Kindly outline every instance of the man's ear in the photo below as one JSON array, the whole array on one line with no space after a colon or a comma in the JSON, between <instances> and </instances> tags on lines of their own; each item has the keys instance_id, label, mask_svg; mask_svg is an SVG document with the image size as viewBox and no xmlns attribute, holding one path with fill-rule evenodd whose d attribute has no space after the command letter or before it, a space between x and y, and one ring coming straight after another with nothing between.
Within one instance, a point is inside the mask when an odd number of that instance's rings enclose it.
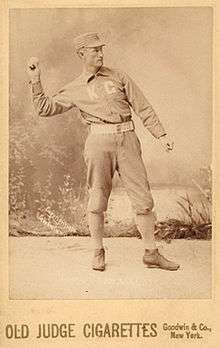
<instances>
[{"instance_id":1,"label":"man's ear","mask_svg":"<svg viewBox=\"0 0 220 348\"><path fill-rule=\"evenodd\" d=\"M77 52L77 53L80 59L81 57L81 60L84 56L84 49L79 49Z\"/></svg>"}]
</instances>

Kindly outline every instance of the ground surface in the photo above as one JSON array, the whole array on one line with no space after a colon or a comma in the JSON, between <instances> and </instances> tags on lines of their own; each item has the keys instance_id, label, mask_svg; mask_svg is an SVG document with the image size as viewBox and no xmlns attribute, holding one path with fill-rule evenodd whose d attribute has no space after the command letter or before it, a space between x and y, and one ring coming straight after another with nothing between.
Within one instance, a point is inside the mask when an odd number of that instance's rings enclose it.
<instances>
[{"instance_id":1,"label":"ground surface","mask_svg":"<svg viewBox=\"0 0 220 348\"><path fill-rule=\"evenodd\" d=\"M211 297L211 241L173 240L170 245L163 242L159 243L159 249L165 256L181 264L180 270L173 272L146 268L142 263L142 242L136 238L105 238L107 261L106 272L91 271L91 265L92 251L89 237L24 237L20 238L10 237L9 251L10 255L10 299L88 299L133 298L194 299Z\"/></svg>"}]
</instances>

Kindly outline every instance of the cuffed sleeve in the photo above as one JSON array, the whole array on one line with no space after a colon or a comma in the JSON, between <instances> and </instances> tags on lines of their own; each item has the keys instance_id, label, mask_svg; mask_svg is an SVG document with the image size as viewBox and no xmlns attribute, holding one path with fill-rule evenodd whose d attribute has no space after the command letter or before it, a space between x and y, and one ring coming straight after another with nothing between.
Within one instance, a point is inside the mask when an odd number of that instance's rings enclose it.
<instances>
[{"instance_id":1,"label":"cuffed sleeve","mask_svg":"<svg viewBox=\"0 0 220 348\"><path fill-rule=\"evenodd\" d=\"M123 82L128 101L130 105L134 111L140 118L141 119L143 124L155 138L158 138L166 134L165 130L151 105L143 94L142 92L132 79L127 75L123 73Z\"/></svg>"},{"instance_id":2,"label":"cuffed sleeve","mask_svg":"<svg viewBox=\"0 0 220 348\"><path fill-rule=\"evenodd\" d=\"M67 90L65 90L65 88L61 90L55 95L51 97L47 96L44 91L40 80L36 82L31 82L31 88L32 98L33 104L39 116L43 117L52 116L63 113L75 106L73 102L68 94Z\"/></svg>"}]
</instances>

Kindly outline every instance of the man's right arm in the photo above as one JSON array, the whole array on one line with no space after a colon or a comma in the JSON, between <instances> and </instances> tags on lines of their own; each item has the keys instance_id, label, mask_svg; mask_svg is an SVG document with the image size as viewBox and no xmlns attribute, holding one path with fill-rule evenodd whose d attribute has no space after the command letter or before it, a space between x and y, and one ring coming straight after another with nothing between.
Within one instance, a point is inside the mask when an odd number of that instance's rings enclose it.
<instances>
[{"instance_id":1,"label":"man's right arm","mask_svg":"<svg viewBox=\"0 0 220 348\"><path fill-rule=\"evenodd\" d=\"M63 113L75 106L74 104L68 95L67 91L64 89L60 90L55 96L51 97L47 96L44 91L41 82L40 76L41 72L40 71L39 62L37 58L32 57L28 63L28 73L30 78L31 90L33 104L39 116L44 117L51 116Z\"/></svg>"}]
</instances>

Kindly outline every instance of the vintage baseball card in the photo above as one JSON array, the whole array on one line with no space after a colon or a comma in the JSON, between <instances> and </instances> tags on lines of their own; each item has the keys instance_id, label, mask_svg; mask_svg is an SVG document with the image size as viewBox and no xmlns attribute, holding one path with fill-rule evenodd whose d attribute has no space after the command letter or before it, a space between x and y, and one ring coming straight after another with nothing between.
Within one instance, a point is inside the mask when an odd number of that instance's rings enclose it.
<instances>
[{"instance_id":1,"label":"vintage baseball card","mask_svg":"<svg viewBox=\"0 0 220 348\"><path fill-rule=\"evenodd\" d=\"M129 1L1 0L1 94L0 225L1 234L0 251L0 347L26 348L69 347L85 348L122 347L142 348L149 347L198 347L217 348L219 339L219 225L220 124L219 119L220 1Z\"/></svg>"}]
</instances>

